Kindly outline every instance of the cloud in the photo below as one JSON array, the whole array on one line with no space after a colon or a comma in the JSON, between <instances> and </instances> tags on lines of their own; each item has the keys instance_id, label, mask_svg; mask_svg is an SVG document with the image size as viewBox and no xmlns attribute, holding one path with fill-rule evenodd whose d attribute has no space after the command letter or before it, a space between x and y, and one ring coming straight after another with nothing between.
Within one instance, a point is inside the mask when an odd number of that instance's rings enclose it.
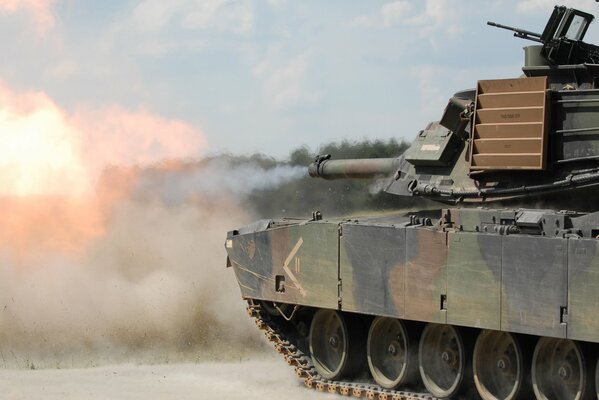
<instances>
[{"instance_id":1,"label":"cloud","mask_svg":"<svg viewBox=\"0 0 599 400\"><path fill-rule=\"evenodd\" d=\"M523 13L528 14L535 14L539 11L549 13L553 8L557 2L553 0L522 0L517 3L516 10ZM584 10L589 10L592 4L590 1L584 0L563 0L557 3L565 6L579 9Z\"/></svg>"},{"instance_id":2,"label":"cloud","mask_svg":"<svg viewBox=\"0 0 599 400\"><path fill-rule=\"evenodd\" d=\"M234 2L221 0L195 1L193 6L182 19L182 27L189 29L200 29L215 28L220 31L231 31L237 33L242 33L250 31L253 27L254 19L253 9L248 1Z\"/></svg>"},{"instance_id":3,"label":"cloud","mask_svg":"<svg viewBox=\"0 0 599 400\"><path fill-rule=\"evenodd\" d=\"M140 30L149 31L159 30L165 27L182 6L184 2L177 0L167 2L152 0L147 0L139 3L134 9L132 17L133 21Z\"/></svg>"},{"instance_id":4,"label":"cloud","mask_svg":"<svg viewBox=\"0 0 599 400\"><path fill-rule=\"evenodd\" d=\"M264 61L256 66L254 70L255 75L263 80L264 84L264 91L266 96L272 103L278 109L302 103L316 103L320 98L320 93L308 87L306 83L306 73L310 66L308 57L305 55L300 55L281 65L276 65L268 61Z\"/></svg>"},{"instance_id":5,"label":"cloud","mask_svg":"<svg viewBox=\"0 0 599 400\"><path fill-rule=\"evenodd\" d=\"M0 12L4 12L13 13L22 10L24 10L30 14L35 24L35 27L38 33L43 33L48 31L55 27L55 18L52 10L55 0L0 0Z\"/></svg>"},{"instance_id":6,"label":"cloud","mask_svg":"<svg viewBox=\"0 0 599 400\"><path fill-rule=\"evenodd\" d=\"M449 2L449 0L427 0L422 8L423 2L419 1L418 2L407 0L397 0L392 2L384 4L380 9L378 15L372 16L359 16L354 18L353 22L357 25L374 27L381 26L387 27L400 26L416 29L418 34L422 36L428 36L437 31L442 30L452 34L461 32L462 30L456 9Z\"/></svg>"},{"instance_id":7,"label":"cloud","mask_svg":"<svg viewBox=\"0 0 599 400\"><path fill-rule=\"evenodd\" d=\"M254 12L252 4L248 1L212 0L173 0L169 1L155 0L144 0L135 7L132 17L134 25L141 31L156 31L164 29L167 25L174 24L183 29L192 30L213 29L223 32L231 32L239 34L251 31L254 25Z\"/></svg>"},{"instance_id":8,"label":"cloud","mask_svg":"<svg viewBox=\"0 0 599 400\"><path fill-rule=\"evenodd\" d=\"M399 22L405 19L407 15L411 14L412 8L409 2L404 0L402 0L389 3L382 6L381 11L382 19L385 26L389 26L394 24L395 22Z\"/></svg>"},{"instance_id":9,"label":"cloud","mask_svg":"<svg viewBox=\"0 0 599 400\"><path fill-rule=\"evenodd\" d=\"M449 94L443 92L442 88L439 84L438 80L447 75L447 71L443 66L429 65L419 65L413 67L409 74L416 80L418 91L418 96L423 106L418 108L423 111L426 116L430 115L430 110L434 110L437 114L442 111Z\"/></svg>"},{"instance_id":10,"label":"cloud","mask_svg":"<svg viewBox=\"0 0 599 400\"><path fill-rule=\"evenodd\" d=\"M438 26L449 22L455 14L452 7L450 5L447 0L427 0L424 10L420 13L406 19L405 23L422 26L425 25L429 25Z\"/></svg>"},{"instance_id":11,"label":"cloud","mask_svg":"<svg viewBox=\"0 0 599 400\"><path fill-rule=\"evenodd\" d=\"M276 8L278 8L287 5L288 1L289 0L267 0L268 3L271 7Z\"/></svg>"}]
</instances>

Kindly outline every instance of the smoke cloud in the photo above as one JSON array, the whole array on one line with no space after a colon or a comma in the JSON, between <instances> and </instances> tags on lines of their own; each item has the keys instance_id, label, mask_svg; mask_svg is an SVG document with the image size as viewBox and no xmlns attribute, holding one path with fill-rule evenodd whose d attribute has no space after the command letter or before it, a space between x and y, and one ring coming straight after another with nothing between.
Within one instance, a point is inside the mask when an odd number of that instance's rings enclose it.
<instances>
[{"instance_id":1,"label":"smoke cloud","mask_svg":"<svg viewBox=\"0 0 599 400\"><path fill-rule=\"evenodd\" d=\"M143 110L129 111L115 106L98 110L81 109L73 114L62 109L44 93L17 93L0 84L0 204L4 216L0 228L0 363L5 367L27 368L89 366L115 362L155 362L240 357L264 344L246 315L233 272L225 268L224 240L226 232L254 219L241 205L245 196L255 189L273 187L303 175L303 170L291 167L264 169L253 163L235 165L223 159L192 162L206 145L202 132L181 121L170 120Z\"/></svg>"},{"instance_id":2,"label":"smoke cloud","mask_svg":"<svg viewBox=\"0 0 599 400\"><path fill-rule=\"evenodd\" d=\"M253 162L235 163L226 158L214 158L200 165L186 164L172 167L168 171L158 170L158 174L151 170L141 174L135 187L133 197L138 198L146 198L160 196L162 201L171 204L189 200L194 198L212 201L217 201L226 193L233 198L241 199L257 190L271 189L300 178L307 174L305 166L277 165L271 168L265 168Z\"/></svg>"}]
</instances>

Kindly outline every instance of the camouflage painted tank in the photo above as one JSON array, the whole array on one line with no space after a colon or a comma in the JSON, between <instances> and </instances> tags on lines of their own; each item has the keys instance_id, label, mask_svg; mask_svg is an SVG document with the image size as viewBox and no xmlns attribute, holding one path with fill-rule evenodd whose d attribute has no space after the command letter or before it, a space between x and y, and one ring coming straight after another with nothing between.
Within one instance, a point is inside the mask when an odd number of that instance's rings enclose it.
<instances>
[{"instance_id":1,"label":"camouflage painted tank","mask_svg":"<svg viewBox=\"0 0 599 400\"><path fill-rule=\"evenodd\" d=\"M554 400L599 398L599 204L599 48L582 40L594 16L574 9L556 6L542 34L489 23L515 32L515 36L539 42L526 48L524 74L521 78L478 81L476 88L453 95L440 119L419 132L409 150L396 159L336 160L320 155L309 168L310 175L327 179L385 177L387 193L428 198L443 203L440 210L346 220L325 219L316 211L310 219L263 220L227 233L227 264L234 270L249 311L306 385L324 391L373 399L442 398L523 399L533 398Z\"/></svg>"}]
</instances>

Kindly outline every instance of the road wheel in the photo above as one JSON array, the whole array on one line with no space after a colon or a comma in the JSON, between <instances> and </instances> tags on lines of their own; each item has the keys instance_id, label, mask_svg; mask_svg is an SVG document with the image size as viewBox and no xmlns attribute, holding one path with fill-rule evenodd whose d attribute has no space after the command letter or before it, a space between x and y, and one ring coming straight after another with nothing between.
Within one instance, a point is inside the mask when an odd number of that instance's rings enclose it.
<instances>
[{"instance_id":1,"label":"road wheel","mask_svg":"<svg viewBox=\"0 0 599 400\"><path fill-rule=\"evenodd\" d=\"M365 365L365 343L361 321L357 315L344 314L336 310L320 309L315 313L311 325L309 337L309 343L312 361L317 371L323 378L333 380L352 376L363 369Z\"/></svg>"},{"instance_id":2,"label":"road wheel","mask_svg":"<svg viewBox=\"0 0 599 400\"><path fill-rule=\"evenodd\" d=\"M462 337L458 329L450 325L432 324L428 324L425 328L422 334L419 347L419 368L421 377L424 384L427 389L433 396L441 398L450 398L460 391L466 368L467 361L466 354Z\"/></svg>"},{"instance_id":3,"label":"road wheel","mask_svg":"<svg viewBox=\"0 0 599 400\"><path fill-rule=\"evenodd\" d=\"M384 317L378 317L371 323L367 341L367 358L370 371L374 379L381 387L389 389L395 389L403 385L412 383L414 375L413 371L417 373L417 360L415 356L416 352L411 347L415 347L403 322L397 319Z\"/></svg>"},{"instance_id":4,"label":"road wheel","mask_svg":"<svg viewBox=\"0 0 599 400\"><path fill-rule=\"evenodd\" d=\"M530 359L526 361L516 336L510 333L505 332L485 330L479 334L474 348L473 363L474 381L479 394L485 400L512 400L526 397L522 395L526 392L524 377L528 374Z\"/></svg>"},{"instance_id":5,"label":"road wheel","mask_svg":"<svg viewBox=\"0 0 599 400\"><path fill-rule=\"evenodd\" d=\"M532 380L534 392L537 398L543 400L578 400L586 398L587 387L587 369L585 360L580 346L572 340L552 338L541 338L536 345L532 362Z\"/></svg>"}]
</instances>

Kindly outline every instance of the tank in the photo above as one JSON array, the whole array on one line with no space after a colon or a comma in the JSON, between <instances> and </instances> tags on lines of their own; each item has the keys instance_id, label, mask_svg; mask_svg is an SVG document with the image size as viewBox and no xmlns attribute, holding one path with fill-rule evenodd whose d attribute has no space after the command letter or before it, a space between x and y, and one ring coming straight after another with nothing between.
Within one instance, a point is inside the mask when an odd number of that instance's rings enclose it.
<instances>
[{"instance_id":1,"label":"tank","mask_svg":"<svg viewBox=\"0 0 599 400\"><path fill-rule=\"evenodd\" d=\"M398 211L370 218L326 219L319 211L304 219L266 219L228 232L226 240L227 266L233 269L250 315L307 387L342 395L372 399L599 399L599 47L582 41L594 16L578 10L556 5L542 34L489 22L493 26L514 31L514 36L536 42L526 48L522 77L475 81L476 87L453 94L438 121L427 123L404 154L392 159L335 160L329 155L318 156L307 170L312 177L328 179L384 179L384 190L391 195L417 197L438 201L439 209L404 213Z\"/></svg>"}]
</instances>

